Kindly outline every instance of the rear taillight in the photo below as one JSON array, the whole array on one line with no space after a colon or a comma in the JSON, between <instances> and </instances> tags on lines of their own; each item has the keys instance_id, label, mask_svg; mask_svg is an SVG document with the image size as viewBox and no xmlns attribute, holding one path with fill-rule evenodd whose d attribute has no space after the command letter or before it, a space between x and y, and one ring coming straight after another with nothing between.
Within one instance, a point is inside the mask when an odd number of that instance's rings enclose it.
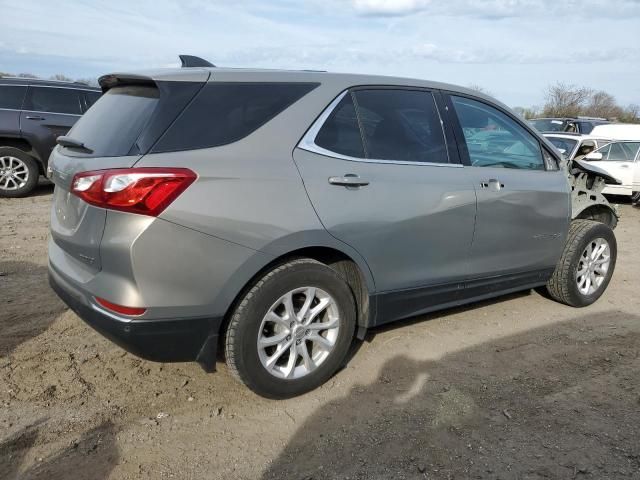
<instances>
[{"instance_id":1,"label":"rear taillight","mask_svg":"<svg viewBox=\"0 0 640 480\"><path fill-rule=\"evenodd\" d=\"M158 215L190 185L194 182L197 177L195 173L188 169L178 168L160 168L144 167L140 168L101 170L92 171L75 174L70 192L92 205L109 209L154 216Z\"/></svg>"}]
</instances>

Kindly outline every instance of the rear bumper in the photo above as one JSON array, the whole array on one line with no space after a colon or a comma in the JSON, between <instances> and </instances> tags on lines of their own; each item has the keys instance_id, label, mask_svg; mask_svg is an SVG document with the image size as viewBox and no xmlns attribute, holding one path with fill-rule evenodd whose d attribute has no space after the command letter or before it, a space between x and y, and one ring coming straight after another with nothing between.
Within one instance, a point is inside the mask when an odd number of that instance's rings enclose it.
<instances>
[{"instance_id":1,"label":"rear bumper","mask_svg":"<svg viewBox=\"0 0 640 480\"><path fill-rule=\"evenodd\" d=\"M84 295L58 274L49 266L49 283L58 296L84 321L97 331L127 351L147 360L162 362L174 362L197 361L208 371L214 371L217 351L218 334L223 318L197 318L132 320L127 318L120 319L116 316L104 313L90 305Z\"/></svg>"}]
</instances>

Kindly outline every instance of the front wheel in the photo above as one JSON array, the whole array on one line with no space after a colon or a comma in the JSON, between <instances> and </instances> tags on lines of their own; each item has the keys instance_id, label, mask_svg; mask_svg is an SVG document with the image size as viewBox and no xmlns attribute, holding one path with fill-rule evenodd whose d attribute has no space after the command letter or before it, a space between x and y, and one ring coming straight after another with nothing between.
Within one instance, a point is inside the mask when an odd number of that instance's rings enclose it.
<instances>
[{"instance_id":1,"label":"front wheel","mask_svg":"<svg viewBox=\"0 0 640 480\"><path fill-rule=\"evenodd\" d=\"M232 374L258 394L271 398L289 398L309 391L325 383L344 362L354 335L356 320L355 302L351 290L343 278L328 266L311 259L298 259L283 264L264 275L244 296L233 313L226 333L225 344L226 360Z\"/></svg>"},{"instance_id":2,"label":"front wheel","mask_svg":"<svg viewBox=\"0 0 640 480\"><path fill-rule=\"evenodd\" d=\"M547 289L552 298L562 303L576 307L583 307L594 303L605 291L612 277L616 262L617 254L617 245L615 236L611 228L599 222L588 220L574 220L571 224L566 244L561 258L557 265L552 277L547 284Z\"/></svg>"}]
</instances>

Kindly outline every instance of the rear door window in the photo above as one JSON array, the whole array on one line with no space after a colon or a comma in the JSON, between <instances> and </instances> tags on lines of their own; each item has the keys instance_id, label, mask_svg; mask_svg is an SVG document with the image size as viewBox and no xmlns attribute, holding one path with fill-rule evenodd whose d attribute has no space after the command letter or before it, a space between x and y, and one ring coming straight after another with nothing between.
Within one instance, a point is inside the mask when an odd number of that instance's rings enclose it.
<instances>
[{"instance_id":1,"label":"rear door window","mask_svg":"<svg viewBox=\"0 0 640 480\"><path fill-rule=\"evenodd\" d=\"M313 83L218 83L212 82L205 85L195 98L185 109L153 148L152 152L176 151L212 147L228 144L244 138L268 122L318 85Z\"/></svg>"},{"instance_id":2,"label":"rear door window","mask_svg":"<svg viewBox=\"0 0 640 480\"><path fill-rule=\"evenodd\" d=\"M433 163L449 163L443 128L433 95L428 91L396 89L365 89L355 91L356 106L364 139L366 157L372 159Z\"/></svg>"},{"instance_id":3,"label":"rear door window","mask_svg":"<svg viewBox=\"0 0 640 480\"><path fill-rule=\"evenodd\" d=\"M0 85L0 109L13 109L17 110L21 109L26 91L28 87L22 86L16 86Z\"/></svg>"},{"instance_id":4,"label":"rear door window","mask_svg":"<svg viewBox=\"0 0 640 480\"><path fill-rule=\"evenodd\" d=\"M46 87L29 87L29 91L27 97L24 108L26 110L44 112L79 115L82 114L81 105L80 94L78 90L66 88Z\"/></svg>"},{"instance_id":5,"label":"rear door window","mask_svg":"<svg viewBox=\"0 0 640 480\"><path fill-rule=\"evenodd\" d=\"M127 155L151 117L159 101L159 92L157 88L150 86L134 86L114 87L107 91L75 125L67 135L81 142L88 148L93 151L92 156L120 156Z\"/></svg>"}]
</instances>

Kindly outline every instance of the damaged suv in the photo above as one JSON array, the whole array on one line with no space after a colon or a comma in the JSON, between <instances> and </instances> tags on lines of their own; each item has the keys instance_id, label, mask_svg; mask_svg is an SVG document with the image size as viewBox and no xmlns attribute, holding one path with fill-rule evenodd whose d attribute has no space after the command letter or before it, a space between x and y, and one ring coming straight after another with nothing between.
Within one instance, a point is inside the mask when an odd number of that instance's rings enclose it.
<instances>
[{"instance_id":1,"label":"damaged suv","mask_svg":"<svg viewBox=\"0 0 640 480\"><path fill-rule=\"evenodd\" d=\"M312 72L185 68L152 72L107 74L100 81L104 94L65 137L60 138L49 163L56 186L52 206L49 251L49 281L57 293L83 320L129 351L155 361L197 361L211 371L221 350L232 373L257 393L274 398L292 397L322 385L345 361L352 342L373 327L419 314L544 285L554 299L577 308L591 304L603 294L614 271L617 249L611 222L589 205L572 216L572 190L562 158L552 145L504 105L478 92L446 84L390 77ZM594 171L578 163L571 174L587 197L600 199Z\"/></svg>"}]
</instances>

